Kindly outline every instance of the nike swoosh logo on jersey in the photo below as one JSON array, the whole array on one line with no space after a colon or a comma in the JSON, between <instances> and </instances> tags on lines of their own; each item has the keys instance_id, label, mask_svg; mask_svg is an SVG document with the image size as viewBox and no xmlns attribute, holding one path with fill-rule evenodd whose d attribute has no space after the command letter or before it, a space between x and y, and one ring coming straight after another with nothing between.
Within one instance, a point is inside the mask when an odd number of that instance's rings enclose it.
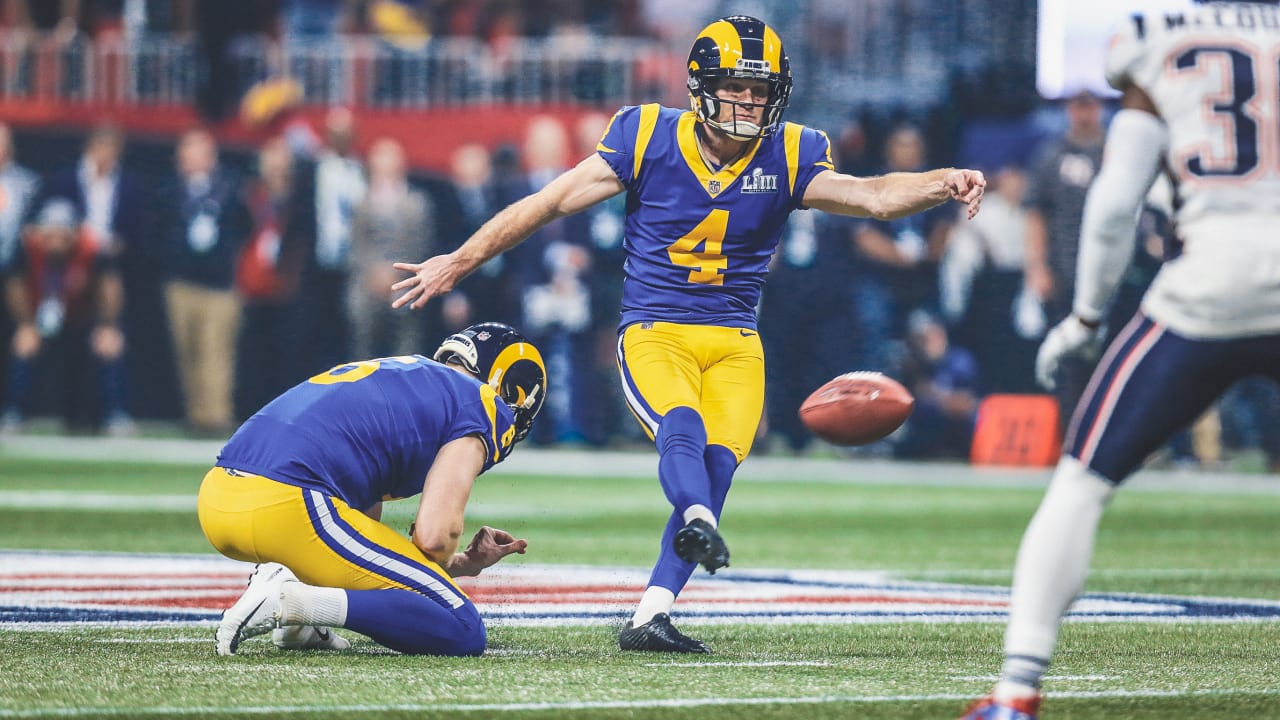
<instances>
[{"instance_id":1,"label":"nike swoosh logo on jersey","mask_svg":"<svg viewBox=\"0 0 1280 720\"><path fill-rule=\"evenodd\" d=\"M757 335L758 333L745 330L740 330L740 335L743 337L752 337Z\"/></svg>"}]
</instances>

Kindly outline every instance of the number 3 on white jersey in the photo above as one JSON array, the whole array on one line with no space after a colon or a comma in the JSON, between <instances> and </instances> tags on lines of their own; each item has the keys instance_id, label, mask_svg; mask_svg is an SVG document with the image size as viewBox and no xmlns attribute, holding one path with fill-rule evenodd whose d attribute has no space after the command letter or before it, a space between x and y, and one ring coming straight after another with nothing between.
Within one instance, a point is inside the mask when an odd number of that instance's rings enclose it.
<instances>
[{"instance_id":1,"label":"number 3 on white jersey","mask_svg":"<svg viewBox=\"0 0 1280 720\"><path fill-rule=\"evenodd\" d=\"M1280 171L1280 58L1242 44L1224 43L1188 47L1171 56L1169 68L1175 79L1199 83L1217 82L1221 89L1215 93L1203 93L1201 121L1204 133L1174 149L1175 170L1186 179L1230 178L1236 180L1243 179L1258 171ZM1217 138L1212 137L1214 127L1222 134Z\"/></svg>"}]
</instances>

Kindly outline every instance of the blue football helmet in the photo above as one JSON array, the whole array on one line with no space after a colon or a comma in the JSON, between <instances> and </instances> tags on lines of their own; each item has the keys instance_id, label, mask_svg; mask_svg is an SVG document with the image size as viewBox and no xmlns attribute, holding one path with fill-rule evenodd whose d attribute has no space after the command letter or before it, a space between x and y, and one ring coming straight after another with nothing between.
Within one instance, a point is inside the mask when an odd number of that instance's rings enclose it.
<instances>
[{"instance_id":1,"label":"blue football helmet","mask_svg":"<svg viewBox=\"0 0 1280 720\"><path fill-rule=\"evenodd\" d=\"M453 362L459 364L483 382L488 383L513 412L515 420L515 442L522 440L528 435L534 419L545 402L547 379L545 364L539 351L511 326L495 322L487 322L471 326L446 338L432 356L434 360L446 364Z\"/></svg>"},{"instance_id":2,"label":"blue football helmet","mask_svg":"<svg viewBox=\"0 0 1280 720\"><path fill-rule=\"evenodd\" d=\"M768 135L776 129L787 106L792 86L792 76L788 59L779 36L772 28L754 17L737 15L719 19L702 30L695 40L688 58L688 86L692 108L699 121L708 123L738 140L747 140ZM733 119L725 122L717 121L721 103L758 107L754 104L722 100L715 95L716 83L725 78L764 80L770 85L761 126Z\"/></svg>"}]
</instances>

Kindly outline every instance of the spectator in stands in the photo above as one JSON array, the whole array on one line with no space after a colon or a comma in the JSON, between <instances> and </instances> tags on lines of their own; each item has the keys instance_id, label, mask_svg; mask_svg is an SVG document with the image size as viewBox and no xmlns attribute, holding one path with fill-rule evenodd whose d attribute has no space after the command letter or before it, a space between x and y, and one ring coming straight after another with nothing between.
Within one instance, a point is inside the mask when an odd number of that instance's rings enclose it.
<instances>
[{"instance_id":1,"label":"spectator in stands","mask_svg":"<svg viewBox=\"0 0 1280 720\"><path fill-rule=\"evenodd\" d=\"M126 34L128 30L136 28L140 21L145 22L146 8L145 0L83 0L85 6L82 14L86 31L96 40L110 38L117 39ZM135 17L140 14L141 18Z\"/></svg>"},{"instance_id":2,"label":"spectator in stands","mask_svg":"<svg viewBox=\"0 0 1280 720\"><path fill-rule=\"evenodd\" d=\"M339 34L351 32L356 29L359 17L358 12L362 3L358 0L284 0L281 4L281 16L284 34L288 40L309 40L315 42L325 42L334 40Z\"/></svg>"},{"instance_id":3,"label":"spectator in stands","mask_svg":"<svg viewBox=\"0 0 1280 720\"><path fill-rule=\"evenodd\" d=\"M565 218L546 224L518 248L515 255L522 277L524 326L541 350L547 365L549 382L558 389L548 400L546 411L548 416L533 432L534 442L580 442L585 439L582 415L587 392L586 382L590 356L591 297L587 281L591 264L591 254L587 239L574 233ZM529 192L537 192L567 168L570 149L568 135L563 124L552 116L538 116L530 121L526 135L523 154L527 170L526 179Z\"/></svg>"},{"instance_id":4,"label":"spectator in stands","mask_svg":"<svg viewBox=\"0 0 1280 720\"><path fill-rule=\"evenodd\" d=\"M514 319L519 311L520 302L508 263L502 256L497 256L483 265L461 283L457 290L445 296L441 309L442 318L447 331L455 332L485 318ZM457 232L448 239L451 248L473 233L501 208L498 188L494 180L494 171L491 153L481 144L466 144L456 149L451 156L451 182L458 215L451 228Z\"/></svg>"},{"instance_id":5,"label":"spectator in stands","mask_svg":"<svg viewBox=\"0 0 1280 720\"><path fill-rule=\"evenodd\" d=\"M129 29L138 29L146 23L148 5L160 4L155 0L70 0L16 0L10 3L0 0L0 21L3 21L4 9L7 3L16 10L14 19L19 26L54 33L58 36L69 39L82 29L95 39L118 37Z\"/></svg>"},{"instance_id":6,"label":"spectator in stands","mask_svg":"<svg viewBox=\"0 0 1280 720\"><path fill-rule=\"evenodd\" d=\"M763 287L759 313L761 336L765 351L766 393L765 414L769 434L781 440L790 452L801 452L813 437L798 418L798 407L813 390L836 375L849 370L855 342L853 326L845 314L828 310L845 304L850 258L849 244L843 240L849 233L849 220L813 211L792 213L770 266L769 280Z\"/></svg>"},{"instance_id":7,"label":"spectator in stands","mask_svg":"<svg viewBox=\"0 0 1280 720\"><path fill-rule=\"evenodd\" d=\"M858 225L853 235L857 254L854 280L850 283L861 344L861 364L867 370L886 370L894 367L896 350L905 335L905 319L913 310L936 307L938 281L937 266L945 249L947 235L954 217L952 207L941 205L925 212L890 221L868 220ZM923 135L914 126L900 126L891 133L885 143L886 172L918 172L924 167L926 152Z\"/></svg>"},{"instance_id":8,"label":"spectator in stands","mask_svg":"<svg viewBox=\"0 0 1280 720\"><path fill-rule=\"evenodd\" d=\"M46 198L57 197L69 200L106 249L123 255L130 250L133 243L140 240L145 226L144 215L146 203L141 178L120 164L124 146L124 135L118 127L108 122L94 127L87 137L82 155L76 164L50 175L41 188L40 205Z\"/></svg>"},{"instance_id":9,"label":"spectator in stands","mask_svg":"<svg viewBox=\"0 0 1280 720\"><path fill-rule=\"evenodd\" d=\"M252 223L250 238L239 256L236 272L236 286L244 302L239 347L236 389L238 416L248 416L305 377L295 357L297 350L297 323L293 320L304 246L314 237L314 212L309 202L303 202L295 192L295 165L287 143L281 136L265 142L258 154L258 176L246 191L246 203Z\"/></svg>"},{"instance_id":10,"label":"spectator in stands","mask_svg":"<svg viewBox=\"0 0 1280 720\"><path fill-rule=\"evenodd\" d=\"M186 418L192 430L200 434L223 434L230 430L234 421L232 399L236 349L240 316L240 302L233 287L236 260L249 235L250 219L239 193L237 180L218 163L218 148L212 135L204 129L194 129L182 134L177 149L177 177L161 188L156 198L156 237L163 245L170 263L165 295L169 321L186 408Z\"/></svg>"},{"instance_id":11,"label":"spectator in stands","mask_svg":"<svg viewBox=\"0 0 1280 720\"><path fill-rule=\"evenodd\" d=\"M618 435L628 435L637 442L647 441L622 402L603 400L622 397L617 368L617 315L611 312L593 312L583 352L584 371L589 366L587 378L581 378L581 401L582 429L586 440L593 445L605 445ZM626 198L618 195L565 219L568 237L588 240L586 247L590 255L590 272L585 274L584 281L588 288L592 309L617 308L621 306L624 277L624 233ZM574 128L577 157L586 157L593 154L612 117L601 113L589 113L579 118Z\"/></svg>"},{"instance_id":12,"label":"spectator in stands","mask_svg":"<svg viewBox=\"0 0 1280 720\"><path fill-rule=\"evenodd\" d=\"M81 223L73 203L55 197L44 204L15 253L4 282L7 307L17 326L13 335L0 430L11 432L18 430L31 407L33 391L40 380L58 390L61 412L69 429L98 423L109 435L129 434L134 426L125 410L122 359L125 338L119 327L124 294L113 254L105 251L90 226Z\"/></svg>"},{"instance_id":13,"label":"spectator in stands","mask_svg":"<svg viewBox=\"0 0 1280 720\"><path fill-rule=\"evenodd\" d=\"M370 30L375 33L392 48L413 52L421 50L431 36L432 30L426 19L427 3L422 0L370 0L366 5L366 19Z\"/></svg>"},{"instance_id":14,"label":"spectator in stands","mask_svg":"<svg viewBox=\"0 0 1280 720\"><path fill-rule=\"evenodd\" d=\"M164 383L155 381L168 368L171 361L161 349L167 345L163 315L163 268L154 238L146 234L148 201L143 179L121 162L126 140L120 128L109 122L96 125L87 136L79 161L51 174L43 185L37 206L43 205L43 198L64 198L70 201L107 251L118 255L117 265L128 302L125 306L122 328L130 343L125 361L130 396L136 410L157 404L154 395L169 392Z\"/></svg>"},{"instance_id":15,"label":"spectator in stands","mask_svg":"<svg viewBox=\"0 0 1280 720\"><path fill-rule=\"evenodd\" d=\"M20 232L29 208L39 188L38 177L31 171L17 163L14 158L12 132L7 124L0 123L0 273L7 267L20 242Z\"/></svg>"},{"instance_id":16,"label":"spectator in stands","mask_svg":"<svg viewBox=\"0 0 1280 720\"><path fill-rule=\"evenodd\" d=\"M78 31L81 6L81 0L16 0L12 5L15 23L19 29L50 33L64 42L73 37Z\"/></svg>"},{"instance_id":17,"label":"spectator in stands","mask_svg":"<svg viewBox=\"0 0 1280 720\"><path fill-rule=\"evenodd\" d=\"M855 116L851 116L834 136L834 146L833 151L838 157L838 161L842 172L847 172L858 175L868 175L874 172L874 168L869 166L867 154L867 133L861 120Z\"/></svg>"},{"instance_id":18,"label":"spectator in stands","mask_svg":"<svg viewBox=\"0 0 1280 720\"><path fill-rule=\"evenodd\" d=\"M370 0L366 7L366 16L371 36L378 39L369 79L372 89L372 98L377 105L394 107L407 105L414 106L424 103L428 90L439 90L438 84L429 81L428 76L436 76L439 71L433 59L421 55L431 34L418 10L417 3L400 0Z\"/></svg>"},{"instance_id":19,"label":"spectator in stands","mask_svg":"<svg viewBox=\"0 0 1280 720\"><path fill-rule=\"evenodd\" d=\"M1256 449L1261 451L1265 470L1273 474L1280 473L1280 388L1261 377L1253 377L1236 384L1229 389L1220 403L1223 442L1236 449Z\"/></svg>"},{"instance_id":20,"label":"spectator in stands","mask_svg":"<svg viewBox=\"0 0 1280 720\"><path fill-rule=\"evenodd\" d=\"M1025 291L1024 278L1027 210L1022 206L1027 176L1018 166L1007 165L991 175L987 204L982 214L971 222L953 225L940 269L941 308L957 342L974 350L981 371L983 386L990 392L1024 393L1039 392L1034 382L1034 361L1039 341L1047 327L1042 306L1037 298Z\"/></svg>"},{"instance_id":21,"label":"spectator in stands","mask_svg":"<svg viewBox=\"0 0 1280 720\"><path fill-rule=\"evenodd\" d=\"M717 12L719 4L716 0L645 0L641 6L642 19L649 31L659 39L677 47L689 37L696 34L704 20Z\"/></svg>"},{"instance_id":22,"label":"spectator in stands","mask_svg":"<svg viewBox=\"0 0 1280 720\"><path fill-rule=\"evenodd\" d=\"M441 252L444 248L427 244L433 222L433 209L424 193L409 187L404 149L397 141L384 138L374 142L368 155L369 187L365 199L356 207L352 225L352 242L348 259L351 282L348 288L347 304L352 335L352 357L375 357L421 353L426 346L427 333L423 316L406 310L391 310L390 305L393 295L390 288L399 276L390 264L397 258Z\"/></svg>"},{"instance_id":23,"label":"spectator in stands","mask_svg":"<svg viewBox=\"0 0 1280 720\"><path fill-rule=\"evenodd\" d=\"M239 104L239 93L244 89L238 86L238 74L233 51L237 38L262 32L271 20L271 4L253 0L193 0L193 22L197 40L197 106L205 120L215 122L222 121L234 113Z\"/></svg>"},{"instance_id":24,"label":"spectator in stands","mask_svg":"<svg viewBox=\"0 0 1280 720\"><path fill-rule=\"evenodd\" d=\"M1045 306L1050 328L1070 314L1075 282L1077 249L1085 197L1101 163L1105 133L1102 123L1102 107L1099 98L1088 91L1080 91L1066 101L1067 128L1063 136L1050 142L1038 157L1030 177L1025 201L1028 209L1025 280L1027 287ZM1059 402L1063 417L1069 417L1082 393L1092 368L1092 362L1073 357L1062 360L1054 393Z\"/></svg>"},{"instance_id":25,"label":"spectator in stands","mask_svg":"<svg viewBox=\"0 0 1280 720\"><path fill-rule=\"evenodd\" d=\"M917 309L911 313L908 323L908 354L901 374L904 383L916 399L915 407L904 430L904 436L897 444L896 455L905 458L966 458L969 453L979 403L977 362L968 350L951 344L944 324L936 317L926 311Z\"/></svg>"},{"instance_id":26,"label":"spectator in stands","mask_svg":"<svg viewBox=\"0 0 1280 720\"><path fill-rule=\"evenodd\" d=\"M259 84L259 88L276 87L279 91L291 93L294 87L299 96L304 95L314 102L334 102L345 95L348 74L344 70L342 62L336 54L341 47L338 43L339 35L357 31L359 23L361 0L284 0L281 4L281 37L286 65L283 69L283 77L268 78Z\"/></svg>"},{"instance_id":27,"label":"spectator in stands","mask_svg":"<svg viewBox=\"0 0 1280 720\"><path fill-rule=\"evenodd\" d=\"M352 358L348 344L347 309L348 257L352 240L352 226L355 210L365 197L367 186L364 167L356 150L356 129L354 115L348 108L332 108L325 117L325 146L318 155L312 172L306 173L314 201L316 229L314 243L306 258L301 288L300 319L300 359L310 363L307 372L320 372Z\"/></svg>"},{"instance_id":28,"label":"spectator in stands","mask_svg":"<svg viewBox=\"0 0 1280 720\"><path fill-rule=\"evenodd\" d=\"M17 163L13 157L13 144L11 130L5 123L0 123L0 276L4 275L21 241L21 229L39 187L38 177L34 173ZM8 312L0 312L0 338L9 338L14 330L14 321ZM9 353L0 351L0 377L6 377Z\"/></svg>"}]
</instances>

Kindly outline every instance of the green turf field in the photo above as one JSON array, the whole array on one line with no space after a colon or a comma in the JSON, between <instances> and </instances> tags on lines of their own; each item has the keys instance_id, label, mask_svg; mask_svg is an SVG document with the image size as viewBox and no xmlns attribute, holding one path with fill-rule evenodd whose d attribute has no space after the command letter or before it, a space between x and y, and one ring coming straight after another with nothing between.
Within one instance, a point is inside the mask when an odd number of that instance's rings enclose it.
<instances>
[{"instance_id":1,"label":"green turf field","mask_svg":"<svg viewBox=\"0 0 1280 720\"><path fill-rule=\"evenodd\" d=\"M710 657L621 654L614 644L615 620L572 627L491 626L489 654L472 660L396 656L354 635L354 649L343 654L286 653L250 640L233 659L213 656L209 624L165 627L0 625L0 717L177 716L408 717L601 718L949 718L989 687L999 666L1002 623L739 624L684 627L717 649ZM922 467L894 485L806 481L805 461L796 461L784 477L742 480L735 486L721 524L738 572L763 569L885 570L900 578L1007 586L1018 539L1040 496L1038 489L937 484L957 472L948 466ZM1067 624L1047 688L1045 718L1280 718L1280 623L1073 622ZM1215 492L1139 490L1120 493L1104 521L1089 590L1280 600L1280 491L1254 485ZM194 495L205 468L201 466L15 459L0 453L0 549L210 553L195 520ZM499 526L531 541L522 563L648 567L667 511L656 480L604 477L597 477L486 475L477 486L468 523ZM389 506L385 519L396 528L408 526L412 503ZM850 463L850 477L875 470Z\"/></svg>"}]
</instances>

